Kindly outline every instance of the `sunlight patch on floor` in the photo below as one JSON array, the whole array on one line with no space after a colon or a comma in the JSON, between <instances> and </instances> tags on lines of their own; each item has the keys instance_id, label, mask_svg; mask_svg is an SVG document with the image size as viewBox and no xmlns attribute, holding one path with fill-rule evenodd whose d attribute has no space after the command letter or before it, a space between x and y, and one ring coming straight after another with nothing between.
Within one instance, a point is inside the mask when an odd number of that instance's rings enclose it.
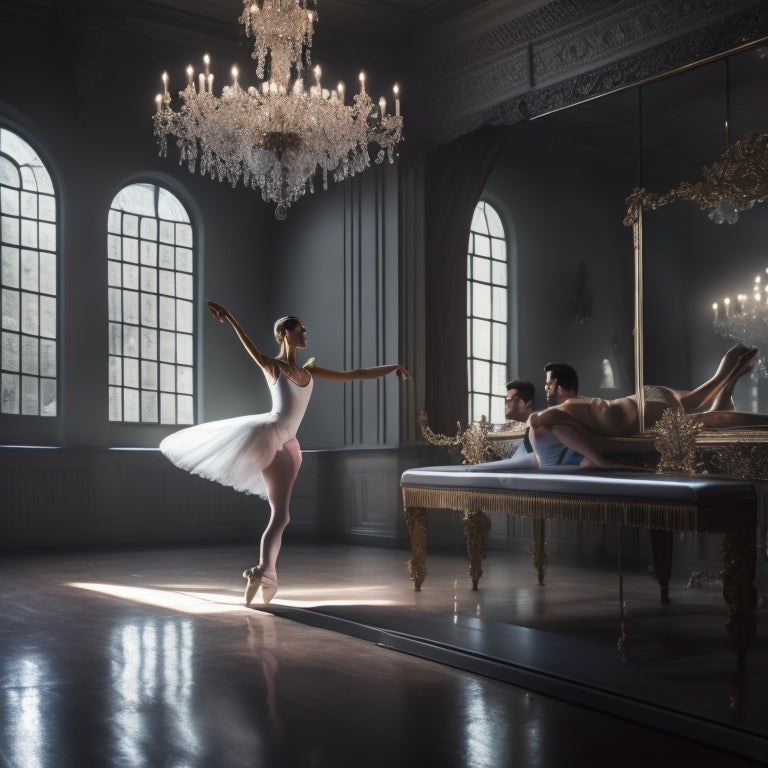
<instances>
[{"instance_id":1,"label":"sunlight patch on floor","mask_svg":"<svg viewBox=\"0 0 768 768\"><path fill-rule=\"evenodd\" d=\"M130 601L190 614L213 614L249 610L243 603L243 595L163 588L151 588L102 583L84 582L70 582L68 586ZM366 598L363 593L373 593L386 591L384 587L339 587L332 590L325 589L305 590L281 590L281 596L271 602L276 604L299 608L314 608L324 606L348 606L359 605L382 606L396 605L397 601ZM291 599L291 593L301 594L302 599ZM264 607L253 603L252 608ZM308 598L308 593L316 595Z\"/></svg>"}]
</instances>

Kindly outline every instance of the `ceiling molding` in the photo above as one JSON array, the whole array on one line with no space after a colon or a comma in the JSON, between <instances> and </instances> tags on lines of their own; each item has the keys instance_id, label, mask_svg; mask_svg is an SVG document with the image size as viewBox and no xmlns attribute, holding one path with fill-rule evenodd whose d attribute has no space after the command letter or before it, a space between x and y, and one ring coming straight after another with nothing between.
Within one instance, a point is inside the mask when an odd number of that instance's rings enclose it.
<instances>
[{"instance_id":1,"label":"ceiling molding","mask_svg":"<svg viewBox=\"0 0 768 768\"><path fill-rule=\"evenodd\" d=\"M416 146L410 148L420 153L443 144L486 123L511 124L631 85L735 48L768 35L768 2L751 0L691 0L670 3L648 0L614 3L581 24L517 46L472 61L472 55L458 60L473 63L451 69L448 62L445 74L424 85L413 105L404 102L404 110L410 117L410 138ZM543 25L538 19L527 30ZM508 30L496 30L503 37ZM467 41L467 45L476 46L475 41Z\"/></svg>"}]
</instances>

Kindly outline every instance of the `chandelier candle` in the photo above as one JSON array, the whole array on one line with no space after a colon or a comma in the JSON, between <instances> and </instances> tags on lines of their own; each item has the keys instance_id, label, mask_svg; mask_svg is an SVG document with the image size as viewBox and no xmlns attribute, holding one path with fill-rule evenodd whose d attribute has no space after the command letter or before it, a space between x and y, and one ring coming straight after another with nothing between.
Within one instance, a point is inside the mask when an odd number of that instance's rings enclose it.
<instances>
[{"instance_id":1,"label":"chandelier candle","mask_svg":"<svg viewBox=\"0 0 768 768\"><path fill-rule=\"evenodd\" d=\"M176 138L181 164L186 163L188 170L236 186L241 179L245 186L261 190L263 200L274 203L276 219L285 219L288 208L308 191L314 192L313 179L319 170L325 190L330 176L339 182L370 167L372 151L375 162L394 161L395 149L402 140L403 119L400 113L400 86L393 86L395 115L387 114L384 96L378 101L378 110L365 90L365 74L360 72L360 89L349 106L344 103L344 84L331 91L321 88L320 66L314 68L315 84L304 90L304 72L309 69L313 30L318 18L314 2L310 0L245 0L241 20L247 36L254 36L253 56L261 87L240 87L238 67L231 68L232 85L225 85L219 98L214 93L209 54L203 56L204 72L200 72L196 89L193 66L187 67L187 87L179 93L181 105L177 111L172 108L167 73L163 73L163 94L158 94L153 122L161 157L166 155L169 135Z\"/></svg>"}]
</instances>

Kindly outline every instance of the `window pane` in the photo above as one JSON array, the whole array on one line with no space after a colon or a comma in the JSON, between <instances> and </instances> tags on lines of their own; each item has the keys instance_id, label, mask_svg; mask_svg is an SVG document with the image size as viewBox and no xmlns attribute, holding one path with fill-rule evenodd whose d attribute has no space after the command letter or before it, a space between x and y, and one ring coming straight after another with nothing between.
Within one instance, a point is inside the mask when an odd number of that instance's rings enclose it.
<instances>
[{"instance_id":1,"label":"window pane","mask_svg":"<svg viewBox=\"0 0 768 768\"><path fill-rule=\"evenodd\" d=\"M139 379L139 360L127 358L124 362L123 372L124 378L124 385L127 387L138 389L140 384Z\"/></svg>"},{"instance_id":2,"label":"window pane","mask_svg":"<svg viewBox=\"0 0 768 768\"><path fill-rule=\"evenodd\" d=\"M189 335L177 334L176 337L176 359L179 364L192 366L194 361L193 348L193 337Z\"/></svg>"},{"instance_id":3,"label":"window pane","mask_svg":"<svg viewBox=\"0 0 768 768\"><path fill-rule=\"evenodd\" d=\"M154 329L143 327L141 329L141 356L146 359L157 360L158 350L157 331Z\"/></svg>"},{"instance_id":4,"label":"window pane","mask_svg":"<svg viewBox=\"0 0 768 768\"><path fill-rule=\"evenodd\" d=\"M21 186L20 181L20 176L14 163L0 155L0 183L11 187L18 188Z\"/></svg>"},{"instance_id":5,"label":"window pane","mask_svg":"<svg viewBox=\"0 0 768 768\"><path fill-rule=\"evenodd\" d=\"M160 420L162 424L173 424L177 423L176 412L176 396L169 393L160 393Z\"/></svg>"},{"instance_id":6,"label":"window pane","mask_svg":"<svg viewBox=\"0 0 768 768\"><path fill-rule=\"evenodd\" d=\"M491 309L491 290L488 285L473 283L472 312L477 317L492 318Z\"/></svg>"},{"instance_id":7,"label":"window pane","mask_svg":"<svg viewBox=\"0 0 768 768\"><path fill-rule=\"evenodd\" d=\"M161 361L173 363L176 359L176 353L175 334L171 333L172 332L160 331L160 359Z\"/></svg>"},{"instance_id":8,"label":"window pane","mask_svg":"<svg viewBox=\"0 0 768 768\"><path fill-rule=\"evenodd\" d=\"M494 238L491 242L491 247L492 257L505 265L507 260L506 249L506 241Z\"/></svg>"},{"instance_id":9,"label":"window pane","mask_svg":"<svg viewBox=\"0 0 768 768\"><path fill-rule=\"evenodd\" d=\"M20 252L18 248L7 246L3 246L2 251L2 266L0 274L3 285L9 287L20 287Z\"/></svg>"},{"instance_id":10,"label":"window pane","mask_svg":"<svg viewBox=\"0 0 768 768\"><path fill-rule=\"evenodd\" d=\"M489 409L488 406L489 403L488 396L484 394L473 393L472 398L472 403L471 420L475 421L479 421L484 414L487 417Z\"/></svg>"},{"instance_id":11,"label":"window pane","mask_svg":"<svg viewBox=\"0 0 768 768\"><path fill-rule=\"evenodd\" d=\"M52 339L56 339L56 329L57 325L56 318L56 299L48 296L40 296L40 336L45 338Z\"/></svg>"},{"instance_id":12,"label":"window pane","mask_svg":"<svg viewBox=\"0 0 768 768\"><path fill-rule=\"evenodd\" d=\"M123 264L122 275L122 287L129 290L139 290L139 269L136 265L130 264Z\"/></svg>"},{"instance_id":13,"label":"window pane","mask_svg":"<svg viewBox=\"0 0 768 768\"><path fill-rule=\"evenodd\" d=\"M141 251L141 261L142 265L157 266L157 246L155 242L148 242L143 239L140 243Z\"/></svg>"},{"instance_id":14,"label":"window pane","mask_svg":"<svg viewBox=\"0 0 768 768\"><path fill-rule=\"evenodd\" d=\"M108 380L110 385L120 385L123 383L122 370L122 359L111 355L108 361ZM109 391L112 392L112 386Z\"/></svg>"},{"instance_id":15,"label":"window pane","mask_svg":"<svg viewBox=\"0 0 768 768\"><path fill-rule=\"evenodd\" d=\"M12 188L4 185L0 190L0 209L6 214L10 216L17 216L20 212L20 196L18 188ZM2 163L4 159L0 156L0 183L2 183Z\"/></svg>"},{"instance_id":16,"label":"window pane","mask_svg":"<svg viewBox=\"0 0 768 768\"><path fill-rule=\"evenodd\" d=\"M176 369L174 365L165 363L160 363L160 390L166 392L174 392L176 389Z\"/></svg>"},{"instance_id":17,"label":"window pane","mask_svg":"<svg viewBox=\"0 0 768 768\"><path fill-rule=\"evenodd\" d=\"M20 313L21 301L20 292L3 288L2 291L2 328L16 331L20 330L21 320Z\"/></svg>"},{"instance_id":18,"label":"window pane","mask_svg":"<svg viewBox=\"0 0 768 768\"><path fill-rule=\"evenodd\" d=\"M176 308L177 324L178 330L188 333L192 333L193 329L193 315L192 311L193 305L190 301L176 301Z\"/></svg>"},{"instance_id":19,"label":"window pane","mask_svg":"<svg viewBox=\"0 0 768 768\"><path fill-rule=\"evenodd\" d=\"M491 323L484 320L474 319L471 340L472 341L470 352L473 358L479 358L490 359L491 355Z\"/></svg>"},{"instance_id":20,"label":"window pane","mask_svg":"<svg viewBox=\"0 0 768 768\"><path fill-rule=\"evenodd\" d=\"M49 339L40 339L40 374L50 379L56 379L56 342Z\"/></svg>"},{"instance_id":21,"label":"window pane","mask_svg":"<svg viewBox=\"0 0 768 768\"><path fill-rule=\"evenodd\" d=\"M5 244L9 244L18 245L20 241L19 226L19 221L16 217L0 216L0 236Z\"/></svg>"},{"instance_id":22,"label":"window pane","mask_svg":"<svg viewBox=\"0 0 768 768\"><path fill-rule=\"evenodd\" d=\"M495 322L492 326L492 351L490 356L496 361L505 362L507 358L507 327L505 323Z\"/></svg>"},{"instance_id":23,"label":"window pane","mask_svg":"<svg viewBox=\"0 0 768 768\"><path fill-rule=\"evenodd\" d=\"M493 314L493 319L501 321L507 321L507 289L505 285L504 287L494 287L492 290Z\"/></svg>"},{"instance_id":24,"label":"window pane","mask_svg":"<svg viewBox=\"0 0 768 768\"><path fill-rule=\"evenodd\" d=\"M156 269L147 267L141 267L141 289L144 291L148 291L153 293L157 293L157 284L158 274Z\"/></svg>"},{"instance_id":25,"label":"window pane","mask_svg":"<svg viewBox=\"0 0 768 768\"><path fill-rule=\"evenodd\" d=\"M177 399L177 423L182 424L190 424L194 423L194 401L192 397L180 395Z\"/></svg>"},{"instance_id":26,"label":"window pane","mask_svg":"<svg viewBox=\"0 0 768 768\"><path fill-rule=\"evenodd\" d=\"M487 361L475 359L472 363L472 375L473 385L472 389L476 391L490 392L491 376L490 378L491 366Z\"/></svg>"},{"instance_id":27,"label":"window pane","mask_svg":"<svg viewBox=\"0 0 768 768\"><path fill-rule=\"evenodd\" d=\"M191 367L179 366L178 371L178 379L177 388L179 393L191 395L193 394L193 370Z\"/></svg>"},{"instance_id":28,"label":"window pane","mask_svg":"<svg viewBox=\"0 0 768 768\"><path fill-rule=\"evenodd\" d=\"M37 291L39 286L38 275L38 256L36 251L24 250L21 253L21 288L28 291Z\"/></svg>"},{"instance_id":29,"label":"window pane","mask_svg":"<svg viewBox=\"0 0 768 768\"><path fill-rule=\"evenodd\" d=\"M497 285L507 286L507 268L506 261L500 261L494 260L492 263L492 282Z\"/></svg>"},{"instance_id":30,"label":"window pane","mask_svg":"<svg viewBox=\"0 0 768 768\"><path fill-rule=\"evenodd\" d=\"M132 291L123 291L122 296L123 305L122 310L123 322L130 323L136 325L139 323L139 293Z\"/></svg>"},{"instance_id":31,"label":"window pane","mask_svg":"<svg viewBox=\"0 0 768 768\"><path fill-rule=\"evenodd\" d=\"M189 249L176 248L176 268L180 271L192 273L193 255L192 251Z\"/></svg>"},{"instance_id":32,"label":"window pane","mask_svg":"<svg viewBox=\"0 0 768 768\"><path fill-rule=\"evenodd\" d=\"M118 387L109 387L109 403L108 407L109 419L111 421L121 421L123 416L122 405L122 389Z\"/></svg>"},{"instance_id":33,"label":"window pane","mask_svg":"<svg viewBox=\"0 0 768 768\"><path fill-rule=\"evenodd\" d=\"M129 422L136 422L140 421L139 401L139 394L138 390L130 389L125 389L124 392L123 404L124 410L123 420Z\"/></svg>"},{"instance_id":34,"label":"window pane","mask_svg":"<svg viewBox=\"0 0 768 768\"><path fill-rule=\"evenodd\" d=\"M21 327L22 333L33 335L39 334L39 295L35 293L29 293L23 292L21 295Z\"/></svg>"},{"instance_id":35,"label":"window pane","mask_svg":"<svg viewBox=\"0 0 768 768\"><path fill-rule=\"evenodd\" d=\"M154 391L158 389L158 372L157 363L145 361L143 361L141 365L141 388L144 390L150 389Z\"/></svg>"},{"instance_id":36,"label":"window pane","mask_svg":"<svg viewBox=\"0 0 768 768\"><path fill-rule=\"evenodd\" d=\"M37 377L21 375L21 413L24 415L35 416L40 415L39 400L39 380Z\"/></svg>"},{"instance_id":37,"label":"window pane","mask_svg":"<svg viewBox=\"0 0 768 768\"><path fill-rule=\"evenodd\" d=\"M125 325L127 326L123 326L123 354L128 357L139 357L139 329L135 326Z\"/></svg>"},{"instance_id":38,"label":"window pane","mask_svg":"<svg viewBox=\"0 0 768 768\"><path fill-rule=\"evenodd\" d=\"M142 325L152 327L152 328L157 327L157 302L154 294L141 293L141 315Z\"/></svg>"},{"instance_id":39,"label":"window pane","mask_svg":"<svg viewBox=\"0 0 768 768\"><path fill-rule=\"evenodd\" d=\"M56 380L46 378L41 380L40 385L40 395L41 399L40 416L55 417L57 412Z\"/></svg>"},{"instance_id":40,"label":"window pane","mask_svg":"<svg viewBox=\"0 0 768 768\"><path fill-rule=\"evenodd\" d=\"M56 246L55 225L50 223L40 222L38 229L38 242L40 249L51 251L56 251Z\"/></svg>"},{"instance_id":41,"label":"window pane","mask_svg":"<svg viewBox=\"0 0 768 768\"><path fill-rule=\"evenodd\" d=\"M40 195L38 198L39 217L41 221L54 222L56 221L55 199L53 196L45 195Z\"/></svg>"},{"instance_id":42,"label":"window pane","mask_svg":"<svg viewBox=\"0 0 768 768\"><path fill-rule=\"evenodd\" d=\"M27 336L23 336L21 340L21 373L37 376L39 372L38 343L37 339Z\"/></svg>"},{"instance_id":43,"label":"window pane","mask_svg":"<svg viewBox=\"0 0 768 768\"><path fill-rule=\"evenodd\" d=\"M482 282L489 283L491 282L491 264L490 260L483 258L476 257L472 259L473 269L472 279Z\"/></svg>"},{"instance_id":44,"label":"window pane","mask_svg":"<svg viewBox=\"0 0 768 768\"><path fill-rule=\"evenodd\" d=\"M479 256L490 257L491 252L489 239L487 237L475 236L475 243L474 254Z\"/></svg>"},{"instance_id":45,"label":"window pane","mask_svg":"<svg viewBox=\"0 0 768 768\"><path fill-rule=\"evenodd\" d=\"M14 333L2 332L2 356L3 368L9 371L20 372L20 336Z\"/></svg>"},{"instance_id":46,"label":"window pane","mask_svg":"<svg viewBox=\"0 0 768 768\"><path fill-rule=\"evenodd\" d=\"M55 296L57 291L56 286L56 261L54 253L40 252L39 257L39 275L40 291L51 296Z\"/></svg>"},{"instance_id":47,"label":"window pane","mask_svg":"<svg viewBox=\"0 0 768 768\"><path fill-rule=\"evenodd\" d=\"M20 376L3 371L2 376L2 412L9 414L18 414L20 411Z\"/></svg>"},{"instance_id":48,"label":"window pane","mask_svg":"<svg viewBox=\"0 0 768 768\"><path fill-rule=\"evenodd\" d=\"M141 419L144 422L149 422L156 423L159 421L158 416L158 393L153 391L142 390L141 397L142 408Z\"/></svg>"}]
</instances>

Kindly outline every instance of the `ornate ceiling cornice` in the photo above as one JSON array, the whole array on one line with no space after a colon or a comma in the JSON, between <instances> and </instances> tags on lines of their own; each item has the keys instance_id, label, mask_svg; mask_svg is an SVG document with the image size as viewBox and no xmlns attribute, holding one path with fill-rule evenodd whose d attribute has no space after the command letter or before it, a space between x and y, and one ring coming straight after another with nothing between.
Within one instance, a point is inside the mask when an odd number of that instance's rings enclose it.
<instances>
[{"instance_id":1,"label":"ornate ceiling cornice","mask_svg":"<svg viewBox=\"0 0 768 768\"><path fill-rule=\"evenodd\" d=\"M631 85L768 36L768 2L751 0L686 0L682 2L648 1L644 2L590 3L595 15L547 36L536 38L534 29L542 29L559 17L559 10L574 14L574 3L552 3L522 19L500 27L470 40L452 50L441 75L424 84L410 113L408 136L412 151L427 151L487 123L511 124ZM498 41L516 38L529 41L505 48Z\"/></svg>"}]
</instances>

